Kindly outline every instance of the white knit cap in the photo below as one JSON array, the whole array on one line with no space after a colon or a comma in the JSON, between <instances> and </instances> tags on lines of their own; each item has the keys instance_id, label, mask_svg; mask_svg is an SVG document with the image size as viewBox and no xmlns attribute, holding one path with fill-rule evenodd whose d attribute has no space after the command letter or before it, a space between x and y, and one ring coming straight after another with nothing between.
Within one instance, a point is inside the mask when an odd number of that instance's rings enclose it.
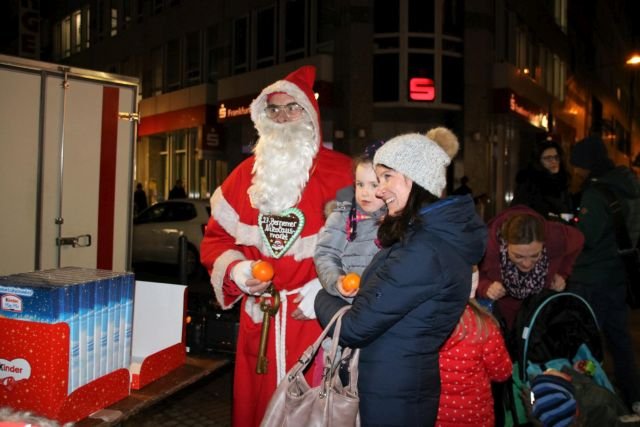
<instances>
[{"instance_id":1,"label":"white knit cap","mask_svg":"<svg viewBox=\"0 0 640 427\"><path fill-rule=\"evenodd\" d=\"M411 133L391 138L382 147L378 149L374 157L374 164L386 166L403 174L435 196L440 197L446 185L446 167L450 164L451 158L440 145L423 134Z\"/></svg>"}]
</instances>

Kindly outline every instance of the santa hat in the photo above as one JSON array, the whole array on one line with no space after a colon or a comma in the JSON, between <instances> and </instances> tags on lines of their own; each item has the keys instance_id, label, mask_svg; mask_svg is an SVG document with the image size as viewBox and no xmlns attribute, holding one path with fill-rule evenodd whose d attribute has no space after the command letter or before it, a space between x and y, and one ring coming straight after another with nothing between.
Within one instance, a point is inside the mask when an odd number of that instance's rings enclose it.
<instances>
[{"instance_id":1,"label":"santa hat","mask_svg":"<svg viewBox=\"0 0 640 427\"><path fill-rule=\"evenodd\" d=\"M440 197L446 185L446 169L457 152L459 147L458 138L448 129L440 127L431 130L425 135L414 133L402 135L392 138L379 148L374 157L374 164L386 166L403 174L435 196Z\"/></svg>"},{"instance_id":2,"label":"santa hat","mask_svg":"<svg viewBox=\"0 0 640 427\"><path fill-rule=\"evenodd\" d=\"M269 96L275 93L285 93L293 97L298 104L303 107L308 114L315 130L319 144L321 140L321 133L319 107L313 91L313 86L316 74L316 68L310 65L306 65L299 68L288 75L282 80L278 80L264 89L252 102L250 107L252 119L258 129L263 120L268 120L265 111L268 102Z\"/></svg>"}]
</instances>

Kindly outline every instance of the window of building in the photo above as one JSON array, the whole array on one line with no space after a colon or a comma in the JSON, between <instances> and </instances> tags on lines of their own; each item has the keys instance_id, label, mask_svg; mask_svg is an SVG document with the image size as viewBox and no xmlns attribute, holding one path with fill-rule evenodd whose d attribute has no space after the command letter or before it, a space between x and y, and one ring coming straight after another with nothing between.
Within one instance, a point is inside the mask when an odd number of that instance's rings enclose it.
<instances>
[{"instance_id":1,"label":"window of building","mask_svg":"<svg viewBox=\"0 0 640 427\"><path fill-rule=\"evenodd\" d=\"M73 54L75 54L90 46L89 7L87 6L82 9L77 10L72 13L53 25L52 32L52 45L53 55L56 60L68 57Z\"/></svg>"},{"instance_id":2,"label":"window of building","mask_svg":"<svg viewBox=\"0 0 640 427\"><path fill-rule=\"evenodd\" d=\"M166 48L166 60L165 64L166 86L166 90L169 91L175 90L180 88L181 84L180 67L181 69L180 52L180 40L176 39L168 42Z\"/></svg>"},{"instance_id":3,"label":"window of building","mask_svg":"<svg viewBox=\"0 0 640 427\"><path fill-rule=\"evenodd\" d=\"M285 61L290 61L296 59L303 58L306 53L305 48L307 44L305 28L306 30L308 20L307 15L307 0L286 0L284 7L284 57Z\"/></svg>"},{"instance_id":4,"label":"window of building","mask_svg":"<svg viewBox=\"0 0 640 427\"><path fill-rule=\"evenodd\" d=\"M399 98L399 82L400 78L399 71L399 57L398 53L392 54L378 54L374 56L373 85L373 97L375 102L396 102Z\"/></svg>"},{"instance_id":5,"label":"window of building","mask_svg":"<svg viewBox=\"0 0 640 427\"><path fill-rule=\"evenodd\" d=\"M433 79L435 74L434 58L433 54L415 53L409 53L408 58L408 77L411 78L418 77L429 78Z\"/></svg>"},{"instance_id":6,"label":"window of building","mask_svg":"<svg viewBox=\"0 0 640 427\"><path fill-rule=\"evenodd\" d=\"M335 3L333 0L316 1L316 35L315 40L317 52L323 52L332 51L331 47L335 38L335 24L338 14Z\"/></svg>"},{"instance_id":7,"label":"window of building","mask_svg":"<svg viewBox=\"0 0 640 427\"><path fill-rule=\"evenodd\" d=\"M201 53L200 32L196 31L187 34L185 38L185 77L187 85L191 85L200 83L201 75Z\"/></svg>"},{"instance_id":8,"label":"window of building","mask_svg":"<svg viewBox=\"0 0 640 427\"><path fill-rule=\"evenodd\" d=\"M464 101L464 68L462 56L442 55L442 73L443 77L442 82L442 103L462 105Z\"/></svg>"},{"instance_id":9,"label":"window of building","mask_svg":"<svg viewBox=\"0 0 640 427\"><path fill-rule=\"evenodd\" d=\"M464 29L463 16L464 18L464 2L461 0L444 0L442 19L443 27L442 32L446 35L451 35L462 38Z\"/></svg>"},{"instance_id":10,"label":"window of building","mask_svg":"<svg viewBox=\"0 0 640 427\"><path fill-rule=\"evenodd\" d=\"M172 169L172 182L175 182L178 178L182 180L185 186L185 189L188 191L190 184L188 177L188 172L187 157L189 143L188 138L188 129L174 132L168 134L170 144L173 148Z\"/></svg>"},{"instance_id":11,"label":"window of building","mask_svg":"<svg viewBox=\"0 0 640 427\"><path fill-rule=\"evenodd\" d=\"M552 94L557 98L562 101L564 100L565 94L566 68L565 64L557 55L553 55L553 89Z\"/></svg>"},{"instance_id":12,"label":"window of building","mask_svg":"<svg viewBox=\"0 0 640 427\"><path fill-rule=\"evenodd\" d=\"M206 77L207 75L206 81L210 83L215 83L218 78L218 74L216 58L218 39L217 35L218 31L218 27L214 25L206 29Z\"/></svg>"},{"instance_id":13,"label":"window of building","mask_svg":"<svg viewBox=\"0 0 640 427\"><path fill-rule=\"evenodd\" d=\"M249 28L248 23L248 17L245 16L234 20L233 27L232 63L232 73L235 74L243 73L249 71L248 57L248 32Z\"/></svg>"},{"instance_id":14,"label":"window of building","mask_svg":"<svg viewBox=\"0 0 640 427\"><path fill-rule=\"evenodd\" d=\"M447 104L461 106L463 101L463 68L462 9L461 2L454 0L437 1L433 0L377 0L374 4L373 18L374 26L374 47L373 96L374 102L396 103L415 106L427 102L431 104ZM427 79L421 81L428 85L433 82L435 95L412 101L410 95L410 84L412 78ZM443 28L448 28L448 35L442 33Z\"/></svg>"},{"instance_id":15,"label":"window of building","mask_svg":"<svg viewBox=\"0 0 640 427\"><path fill-rule=\"evenodd\" d=\"M71 20L72 20L72 30L73 32L72 37L73 53L76 53L80 51L82 47L82 18L81 11L79 10L74 12L73 12Z\"/></svg>"},{"instance_id":16,"label":"window of building","mask_svg":"<svg viewBox=\"0 0 640 427\"><path fill-rule=\"evenodd\" d=\"M164 0L152 0L152 13L155 15L161 13L164 5Z\"/></svg>"},{"instance_id":17,"label":"window of building","mask_svg":"<svg viewBox=\"0 0 640 427\"><path fill-rule=\"evenodd\" d=\"M554 0L554 15L555 21L562 31L566 33L567 31L567 0Z\"/></svg>"},{"instance_id":18,"label":"window of building","mask_svg":"<svg viewBox=\"0 0 640 427\"><path fill-rule=\"evenodd\" d=\"M145 64L142 69L138 77L139 77L141 84L141 94L142 98L147 98L152 96L152 70L150 66Z\"/></svg>"},{"instance_id":19,"label":"window of building","mask_svg":"<svg viewBox=\"0 0 640 427\"><path fill-rule=\"evenodd\" d=\"M431 34L435 32L435 18L434 14L435 10L434 0L408 0L408 29L409 33L429 33Z\"/></svg>"},{"instance_id":20,"label":"window of building","mask_svg":"<svg viewBox=\"0 0 640 427\"><path fill-rule=\"evenodd\" d=\"M137 0L136 3L136 9L137 21L141 23L144 19L145 15L149 9L149 4L150 0Z\"/></svg>"},{"instance_id":21,"label":"window of building","mask_svg":"<svg viewBox=\"0 0 640 427\"><path fill-rule=\"evenodd\" d=\"M105 30L104 27L105 23L104 22L104 0L97 0L96 2L95 13L92 15L95 19L95 23L92 28L95 28L95 32L96 36L94 38L97 43L103 40Z\"/></svg>"},{"instance_id":22,"label":"window of building","mask_svg":"<svg viewBox=\"0 0 640 427\"><path fill-rule=\"evenodd\" d=\"M83 10L82 33L84 48L88 49L91 45L91 41L90 37L91 31L89 23L92 21L90 21L91 13L90 8L87 4Z\"/></svg>"},{"instance_id":23,"label":"window of building","mask_svg":"<svg viewBox=\"0 0 640 427\"><path fill-rule=\"evenodd\" d=\"M52 43L52 47L53 55L54 59L59 60L62 56L62 22L56 22L53 26Z\"/></svg>"},{"instance_id":24,"label":"window of building","mask_svg":"<svg viewBox=\"0 0 640 427\"><path fill-rule=\"evenodd\" d=\"M118 15L117 0L112 0L111 4L110 13L110 36L112 37L117 35L118 31Z\"/></svg>"},{"instance_id":25,"label":"window of building","mask_svg":"<svg viewBox=\"0 0 640 427\"><path fill-rule=\"evenodd\" d=\"M133 12L133 0L121 0L122 4L121 11L122 18L120 24L122 29L128 28L131 24Z\"/></svg>"},{"instance_id":26,"label":"window of building","mask_svg":"<svg viewBox=\"0 0 640 427\"><path fill-rule=\"evenodd\" d=\"M399 26L400 18L399 13L400 9L399 0L375 0L374 5L374 33L378 34L389 33L398 33L400 28Z\"/></svg>"},{"instance_id":27,"label":"window of building","mask_svg":"<svg viewBox=\"0 0 640 427\"><path fill-rule=\"evenodd\" d=\"M68 16L63 19L61 27L61 50L63 59L71 55L71 42L72 44L71 37L72 39L71 32L71 17Z\"/></svg>"},{"instance_id":28,"label":"window of building","mask_svg":"<svg viewBox=\"0 0 640 427\"><path fill-rule=\"evenodd\" d=\"M256 28L255 32L256 38L255 42L256 46L256 68L262 68L274 65L276 61L276 46L275 7L270 7L256 12Z\"/></svg>"},{"instance_id":29,"label":"window of building","mask_svg":"<svg viewBox=\"0 0 640 427\"><path fill-rule=\"evenodd\" d=\"M157 47L157 48L152 49L151 56L151 87L150 96L153 96L161 94L163 90L163 57L161 48Z\"/></svg>"},{"instance_id":30,"label":"window of building","mask_svg":"<svg viewBox=\"0 0 640 427\"><path fill-rule=\"evenodd\" d=\"M537 64L536 62L536 58L538 50L532 39L530 34L526 28L522 27L518 27L516 30L516 52L515 65L523 74L533 78Z\"/></svg>"}]
</instances>

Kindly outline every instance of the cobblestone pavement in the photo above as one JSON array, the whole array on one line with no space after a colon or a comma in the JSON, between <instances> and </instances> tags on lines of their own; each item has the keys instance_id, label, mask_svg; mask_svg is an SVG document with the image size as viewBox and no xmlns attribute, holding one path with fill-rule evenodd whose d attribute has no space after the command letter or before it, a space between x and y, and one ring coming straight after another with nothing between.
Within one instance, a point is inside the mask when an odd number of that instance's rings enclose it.
<instances>
[{"instance_id":1,"label":"cobblestone pavement","mask_svg":"<svg viewBox=\"0 0 640 427\"><path fill-rule=\"evenodd\" d=\"M166 399L160 404L153 406L122 423L122 427L231 427L233 365L231 364L222 368L211 376L193 384L185 389Z\"/></svg>"}]
</instances>

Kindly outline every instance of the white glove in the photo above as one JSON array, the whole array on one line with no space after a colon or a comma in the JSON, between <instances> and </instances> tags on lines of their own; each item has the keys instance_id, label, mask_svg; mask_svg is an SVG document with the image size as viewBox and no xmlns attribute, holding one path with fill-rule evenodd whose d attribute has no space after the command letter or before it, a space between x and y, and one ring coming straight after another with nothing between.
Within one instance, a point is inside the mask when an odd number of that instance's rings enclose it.
<instances>
[{"instance_id":1,"label":"white glove","mask_svg":"<svg viewBox=\"0 0 640 427\"><path fill-rule=\"evenodd\" d=\"M298 308L307 318L312 319L316 318L314 307L314 303L316 295L323 288L317 278L306 283L299 292L303 299L299 303Z\"/></svg>"},{"instance_id":2,"label":"white glove","mask_svg":"<svg viewBox=\"0 0 640 427\"><path fill-rule=\"evenodd\" d=\"M247 294L251 294L251 293L246 285L246 281L253 278L251 263L252 264L251 260L239 261L231 270L230 275L231 279L233 280L241 291Z\"/></svg>"}]
</instances>

